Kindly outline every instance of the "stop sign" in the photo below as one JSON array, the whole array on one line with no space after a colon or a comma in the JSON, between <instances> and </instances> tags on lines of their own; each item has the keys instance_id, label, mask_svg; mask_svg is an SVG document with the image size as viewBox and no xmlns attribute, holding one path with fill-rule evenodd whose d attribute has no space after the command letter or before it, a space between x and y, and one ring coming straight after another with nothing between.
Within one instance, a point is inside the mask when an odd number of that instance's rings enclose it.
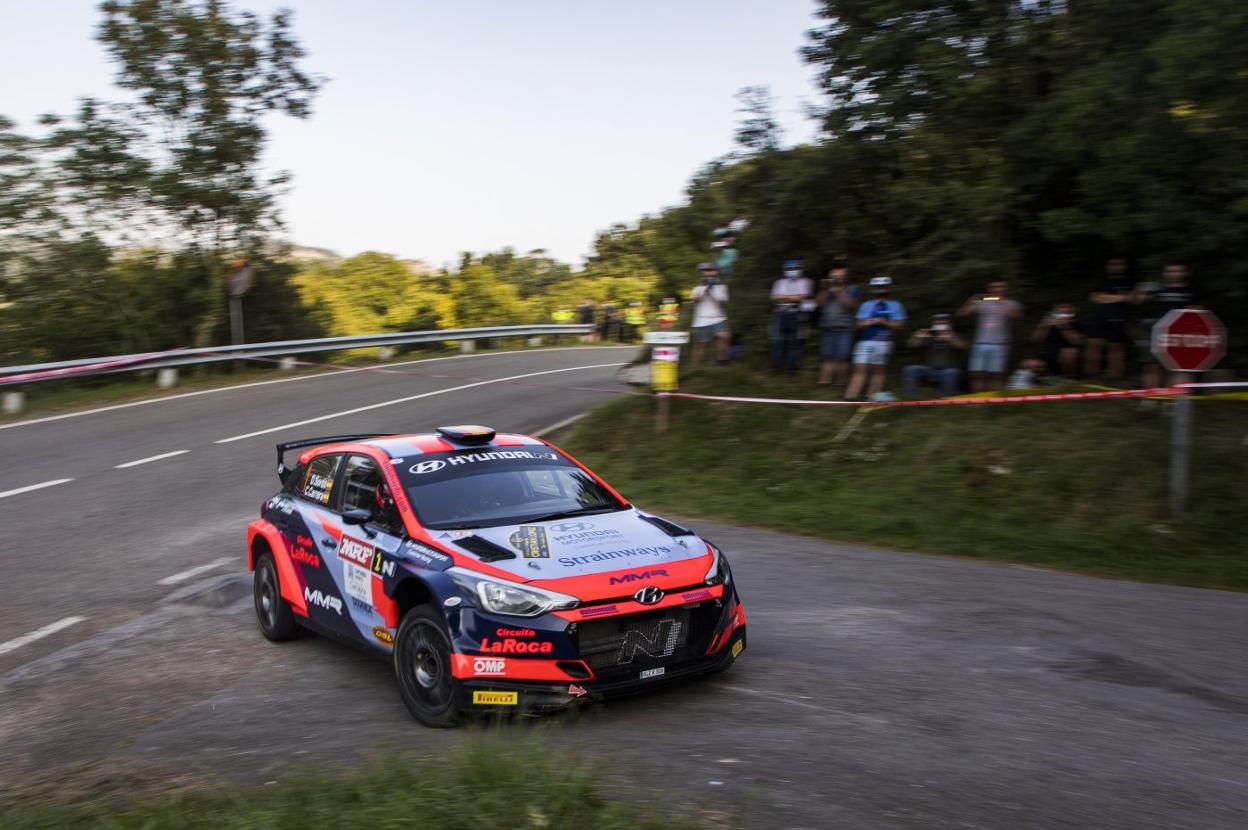
<instances>
[{"instance_id":1,"label":"stop sign","mask_svg":"<svg viewBox=\"0 0 1248 830\"><path fill-rule=\"evenodd\" d=\"M1225 355L1226 341L1225 329L1218 318L1209 311L1192 309L1177 309L1169 312L1155 324L1152 330L1151 351L1165 367L1172 371L1200 372L1212 368Z\"/></svg>"}]
</instances>

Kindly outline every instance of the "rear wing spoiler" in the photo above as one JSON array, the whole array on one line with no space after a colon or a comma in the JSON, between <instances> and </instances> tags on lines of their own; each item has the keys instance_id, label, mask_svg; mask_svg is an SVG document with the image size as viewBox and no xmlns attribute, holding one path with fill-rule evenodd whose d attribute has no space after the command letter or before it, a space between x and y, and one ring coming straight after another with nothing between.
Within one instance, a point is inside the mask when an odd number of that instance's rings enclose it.
<instances>
[{"instance_id":1,"label":"rear wing spoiler","mask_svg":"<svg viewBox=\"0 0 1248 830\"><path fill-rule=\"evenodd\" d=\"M278 462L277 471L281 483L285 484L291 470L286 466L284 457L286 452L291 450L336 443L344 443L392 436L393 432L379 434L355 434L319 437L280 443L276 445L277 457Z\"/></svg>"}]
</instances>

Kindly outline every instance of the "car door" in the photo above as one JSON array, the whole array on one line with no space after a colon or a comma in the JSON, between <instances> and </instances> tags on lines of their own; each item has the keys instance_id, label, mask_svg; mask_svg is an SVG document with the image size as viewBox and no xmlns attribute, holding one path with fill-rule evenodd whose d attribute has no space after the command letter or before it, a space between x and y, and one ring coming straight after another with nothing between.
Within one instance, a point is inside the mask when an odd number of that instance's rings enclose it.
<instances>
[{"instance_id":1,"label":"car door","mask_svg":"<svg viewBox=\"0 0 1248 830\"><path fill-rule=\"evenodd\" d=\"M348 608L344 619L354 635L375 646L388 647L393 643L394 629L388 627L375 605L376 598L383 597L382 582L385 575L392 574L395 567L394 556L404 538L403 524L376 460L364 454L351 454L346 457L339 496L335 503L341 534L334 567ZM371 519L362 525L346 525L341 514L352 510L368 510Z\"/></svg>"},{"instance_id":2,"label":"car door","mask_svg":"<svg viewBox=\"0 0 1248 830\"><path fill-rule=\"evenodd\" d=\"M337 556L342 523L334 508L338 499L344 456L338 452L317 456L296 471L302 474L293 486L294 507L286 519L288 540L292 542L291 557L303 577L302 591L308 614L308 620L314 627L336 633L344 633L355 628L348 625L348 607L338 579Z\"/></svg>"}]
</instances>

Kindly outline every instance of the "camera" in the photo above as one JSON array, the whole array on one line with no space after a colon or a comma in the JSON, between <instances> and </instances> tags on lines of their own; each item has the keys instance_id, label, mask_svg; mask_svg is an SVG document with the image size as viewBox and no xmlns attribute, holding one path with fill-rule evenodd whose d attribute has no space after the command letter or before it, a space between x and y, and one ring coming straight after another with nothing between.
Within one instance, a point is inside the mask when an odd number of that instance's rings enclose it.
<instances>
[{"instance_id":1,"label":"camera","mask_svg":"<svg viewBox=\"0 0 1248 830\"><path fill-rule=\"evenodd\" d=\"M713 287L722 283L719 277L711 275L703 277L702 284L708 287Z\"/></svg>"}]
</instances>

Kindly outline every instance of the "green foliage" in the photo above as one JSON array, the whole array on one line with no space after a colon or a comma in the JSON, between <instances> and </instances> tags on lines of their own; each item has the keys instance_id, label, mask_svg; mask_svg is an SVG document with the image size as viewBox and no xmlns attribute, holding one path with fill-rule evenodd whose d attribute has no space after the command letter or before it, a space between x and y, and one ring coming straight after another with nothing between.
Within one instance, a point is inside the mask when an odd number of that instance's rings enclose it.
<instances>
[{"instance_id":1,"label":"green foliage","mask_svg":"<svg viewBox=\"0 0 1248 830\"><path fill-rule=\"evenodd\" d=\"M1166 519L1166 446L1171 423L1160 401L1099 401L1005 406L874 410L862 419L857 410L733 404L674 399L668 432L656 434L653 399L629 396L593 411L561 443L638 503L652 509L843 540L1018 563L1040 564L1098 575L1248 591L1248 558L1244 557L1238 518L1248 509L1248 495L1238 481L1248 463L1242 401L1205 400L1196 402L1192 511L1177 522ZM718 369L687 375L684 387L713 394L812 397L808 385L773 380L738 369Z\"/></svg>"},{"instance_id":2,"label":"green foliage","mask_svg":"<svg viewBox=\"0 0 1248 830\"><path fill-rule=\"evenodd\" d=\"M311 310L311 317L331 336L422 330L448 326L454 316L454 306L438 280L415 275L393 256L375 252L367 252L329 265L318 263L304 267L292 280L301 303Z\"/></svg>"}]
</instances>

